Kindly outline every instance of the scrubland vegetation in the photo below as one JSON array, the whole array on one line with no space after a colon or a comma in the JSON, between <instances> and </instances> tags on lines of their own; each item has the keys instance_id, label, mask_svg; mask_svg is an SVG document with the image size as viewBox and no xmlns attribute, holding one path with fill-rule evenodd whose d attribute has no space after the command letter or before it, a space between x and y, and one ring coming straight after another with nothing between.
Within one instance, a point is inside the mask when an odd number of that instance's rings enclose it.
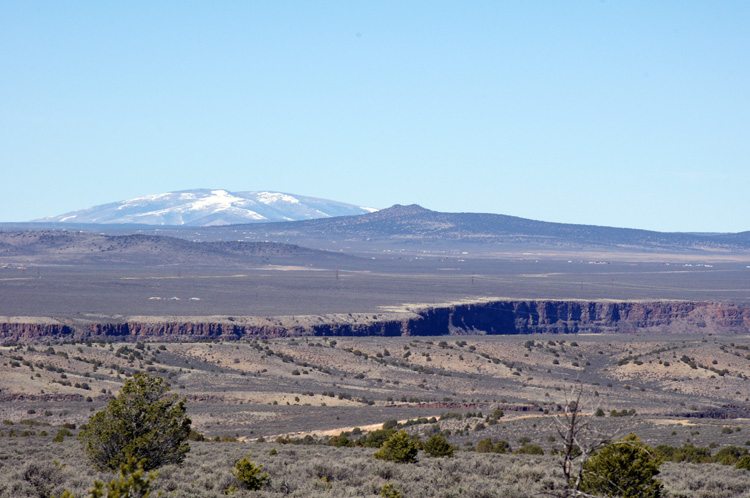
<instances>
[{"instance_id":1,"label":"scrubland vegetation","mask_svg":"<svg viewBox=\"0 0 750 498\"><path fill-rule=\"evenodd\" d=\"M405 497L508 497L527 498L543 496L547 492L560 489L562 479L555 456L501 454L458 451L453 458L431 458L420 452L416 464L401 464L375 459L371 448L339 448L327 446L278 445L271 443L233 443L191 442L191 449L183 465L161 467L153 484L154 491L163 491L165 496L208 497L224 496L224 490L236 485L235 464L252 452L250 459L263 467L270 477L260 491L238 489L233 496L283 496L314 497L380 496L383 486L389 483ZM6 479L0 480L0 494L3 498L57 496L66 488L79 497L86 496L95 479L109 481L113 474L96 472L86 459L76 438L67 438L61 443L52 443L52 437L35 437L32 445L27 438L7 438L0 440L0 471ZM725 498L750 496L750 472L715 463L696 464L666 462L660 466L658 478L663 484L665 498Z\"/></svg>"},{"instance_id":2,"label":"scrubland vegetation","mask_svg":"<svg viewBox=\"0 0 750 498\"><path fill-rule=\"evenodd\" d=\"M566 481L559 464L564 440L555 421L565 415L570 385L581 386L588 399L580 414L606 435L621 437L634 432L662 463L658 475L666 497L750 497L750 426L742 418L750 391L746 379L750 372L750 341L741 337L658 337L578 336L475 337L425 338L303 338L224 343L86 343L0 347L0 453L0 497L58 496L67 489L79 498L86 495L95 480L110 481L112 474L95 471L76 436L93 415L122 390L123 382L143 372L164 379L184 402L192 424L190 448L182 465L160 466L152 488L169 496L335 496L519 496L562 495ZM240 485L239 475L260 479L258 491ZM401 451L383 445L396 434L404 434Z\"/></svg>"}]
</instances>

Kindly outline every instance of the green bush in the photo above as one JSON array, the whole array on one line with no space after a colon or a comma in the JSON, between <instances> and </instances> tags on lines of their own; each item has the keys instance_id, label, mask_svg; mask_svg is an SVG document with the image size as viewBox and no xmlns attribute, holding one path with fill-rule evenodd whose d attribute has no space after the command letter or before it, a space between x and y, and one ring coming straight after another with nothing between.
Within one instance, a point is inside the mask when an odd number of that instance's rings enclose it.
<instances>
[{"instance_id":1,"label":"green bush","mask_svg":"<svg viewBox=\"0 0 750 498\"><path fill-rule=\"evenodd\" d=\"M386 483L381 489L381 497L386 498L402 498L403 496L399 490L394 487L392 483Z\"/></svg>"},{"instance_id":2,"label":"green bush","mask_svg":"<svg viewBox=\"0 0 750 498\"><path fill-rule=\"evenodd\" d=\"M522 446L513 453L517 454L538 455L544 455L544 451L540 446L532 444L525 444Z\"/></svg>"},{"instance_id":3,"label":"green bush","mask_svg":"<svg viewBox=\"0 0 750 498\"><path fill-rule=\"evenodd\" d=\"M186 416L185 400L179 400L176 394L168 395L169 384L161 378L139 373L125 382L117 398L111 400L105 408L92 416L86 428L79 435L85 453L99 470L115 470L132 458L143 463L143 469L147 471L166 464L177 464L182 462L190 448L186 441L190 432L191 421Z\"/></svg>"},{"instance_id":4,"label":"green bush","mask_svg":"<svg viewBox=\"0 0 750 498\"><path fill-rule=\"evenodd\" d=\"M716 453L713 457L713 461L720 464L725 465L735 465L740 458L748 453L746 449L733 446L727 446Z\"/></svg>"},{"instance_id":5,"label":"green bush","mask_svg":"<svg viewBox=\"0 0 750 498\"><path fill-rule=\"evenodd\" d=\"M444 437L439 435L433 435L424 445L423 450L431 457L445 457L449 458L454 456L454 447L448 443Z\"/></svg>"},{"instance_id":6,"label":"green bush","mask_svg":"<svg viewBox=\"0 0 750 498\"><path fill-rule=\"evenodd\" d=\"M65 437L74 435L69 430L65 428L59 430L53 439L53 442L63 442Z\"/></svg>"},{"instance_id":7,"label":"green bush","mask_svg":"<svg viewBox=\"0 0 750 498\"><path fill-rule=\"evenodd\" d=\"M391 420L387 420L387 421L383 423L382 429L395 429L398 425L398 424L397 420L393 419Z\"/></svg>"},{"instance_id":8,"label":"green bush","mask_svg":"<svg viewBox=\"0 0 750 498\"><path fill-rule=\"evenodd\" d=\"M156 472L149 472L144 479L144 460L138 462L131 457L125 462L120 465L119 473L119 477L106 484L100 481L95 481L93 489L91 487L89 498L148 498L151 494L151 484L158 475ZM73 494L66 490L59 498L75 498Z\"/></svg>"},{"instance_id":9,"label":"green bush","mask_svg":"<svg viewBox=\"0 0 750 498\"><path fill-rule=\"evenodd\" d=\"M665 445L660 445L655 448L655 450L662 460L680 463L680 462L697 463L710 463L712 459L710 450L707 448L697 447L691 444L685 444L681 447L677 448Z\"/></svg>"},{"instance_id":10,"label":"green bush","mask_svg":"<svg viewBox=\"0 0 750 498\"><path fill-rule=\"evenodd\" d=\"M633 433L608 445L585 462L581 491L597 495L626 498L657 498L661 496L662 484L653 478L659 473L658 468L661 462L656 456L655 451L644 444Z\"/></svg>"},{"instance_id":11,"label":"green bush","mask_svg":"<svg viewBox=\"0 0 750 498\"><path fill-rule=\"evenodd\" d=\"M342 434L332 437L327 441L326 445L330 446L339 447L352 447L356 444L346 436Z\"/></svg>"},{"instance_id":12,"label":"green bush","mask_svg":"<svg viewBox=\"0 0 750 498\"><path fill-rule=\"evenodd\" d=\"M377 448L381 448L386 441L392 437L396 433L396 429L381 429L370 432L366 437L359 439L357 444L364 447Z\"/></svg>"},{"instance_id":13,"label":"green bush","mask_svg":"<svg viewBox=\"0 0 750 498\"><path fill-rule=\"evenodd\" d=\"M746 454L739 458L735 464L735 468L738 469L750 470L750 455Z\"/></svg>"},{"instance_id":14,"label":"green bush","mask_svg":"<svg viewBox=\"0 0 750 498\"><path fill-rule=\"evenodd\" d=\"M479 441L477 445L476 451L480 453L507 453L511 452L511 446L507 441L501 440L496 443L495 444L491 438L487 438Z\"/></svg>"},{"instance_id":15,"label":"green bush","mask_svg":"<svg viewBox=\"0 0 750 498\"><path fill-rule=\"evenodd\" d=\"M235 463L235 469L231 472L237 479L243 488L251 490L259 490L270 476L266 473L262 473L262 465L257 465L249 460L250 454L249 452L248 455Z\"/></svg>"},{"instance_id":16,"label":"green bush","mask_svg":"<svg viewBox=\"0 0 750 498\"><path fill-rule=\"evenodd\" d=\"M405 431L401 430L389 438L378 452L372 455L377 459L390 461L398 463L415 463L417 460L417 455L419 447L417 443L411 439Z\"/></svg>"}]
</instances>

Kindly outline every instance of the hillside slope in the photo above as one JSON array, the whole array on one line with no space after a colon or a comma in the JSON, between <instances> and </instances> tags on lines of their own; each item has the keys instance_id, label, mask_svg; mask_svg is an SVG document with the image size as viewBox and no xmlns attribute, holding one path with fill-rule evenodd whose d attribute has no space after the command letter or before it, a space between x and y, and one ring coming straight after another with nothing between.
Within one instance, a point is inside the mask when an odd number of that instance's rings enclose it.
<instances>
[{"instance_id":1,"label":"hillside slope","mask_svg":"<svg viewBox=\"0 0 750 498\"><path fill-rule=\"evenodd\" d=\"M697 251L711 253L750 252L750 232L731 234L708 234L670 233L633 229L545 222L504 215L479 213L447 213L432 211L417 205L396 206L363 215L258 225L235 225L230 228L246 237L281 241L306 245L313 241L362 242L381 247L390 244L401 246L421 245L454 247L469 244L474 247L507 245L580 250L610 248L628 251ZM225 239L231 234L223 227L203 229L198 235L210 239Z\"/></svg>"}]
</instances>

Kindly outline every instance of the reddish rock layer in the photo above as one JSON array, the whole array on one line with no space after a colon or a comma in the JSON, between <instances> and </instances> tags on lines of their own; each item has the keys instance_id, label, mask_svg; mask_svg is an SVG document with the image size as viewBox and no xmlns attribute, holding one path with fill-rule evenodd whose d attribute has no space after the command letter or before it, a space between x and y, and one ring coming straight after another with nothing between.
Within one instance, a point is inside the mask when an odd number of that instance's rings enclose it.
<instances>
[{"instance_id":1,"label":"reddish rock layer","mask_svg":"<svg viewBox=\"0 0 750 498\"><path fill-rule=\"evenodd\" d=\"M0 343L96 339L119 340L140 340L152 338L163 340L234 339L246 337L339 336L421 336L487 334L574 333L624 333L647 332L676 333L747 333L750 329L750 307L719 303L668 301L636 302L521 300L501 300L428 308L381 320L373 319L358 323L345 322L333 317L322 317L315 322L307 324L298 317L280 317L270 321L195 320L135 321L91 323L36 323L17 320L0 324Z\"/></svg>"}]
</instances>

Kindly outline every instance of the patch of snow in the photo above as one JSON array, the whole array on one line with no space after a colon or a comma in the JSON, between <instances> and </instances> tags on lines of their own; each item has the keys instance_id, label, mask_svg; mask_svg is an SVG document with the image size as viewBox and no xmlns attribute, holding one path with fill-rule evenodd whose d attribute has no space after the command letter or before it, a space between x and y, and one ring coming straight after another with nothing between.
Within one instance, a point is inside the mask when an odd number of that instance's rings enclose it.
<instances>
[{"instance_id":1,"label":"patch of snow","mask_svg":"<svg viewBox=\"0 0 750 498\"><path fill-rule=\"evenodd\" d=\"M121 206L117 209L123 209L121 208L137 205L139 204L152 202L169 197L173 194L169 193L164 193L162 194L154 194L131 199L122 202Z\"/></svg>"},{"instance_id":2,"label":"patch of snow","mask_svg":"<svg viewBox=\"0 0 750 498\"><path fill-rule=\"evenodd\" d=\"M358 208L367 211L371 213L379 211L379 209L367 207L361 206Z\"/></svg>"},{"instance_id":3,"label":"patch of snow","mask_svg":"<svg viewBox=\"0 0 750 498\"><path fill-rule=\"evenodd\" d=\"M215 190L211 192L211 196L207 196L190 204L192 210L199 210L211 207L216 211L233 207L236 204L240 205L247 204L248 201L239 197L234 196L225 190Z\"/></svg>"},{"instance_id":4,"label":"patch of snow","mask_svg":"<svg viewBox=\"0 0 750 498\"><path fill-rule=\"evenodd\" d=\"M257 192L256 194L258 202L265 204L272 204L282 202L293 204L298 204L301 202L294 197L286 194L273 192Z\"/></svg>"}]
</instances>

